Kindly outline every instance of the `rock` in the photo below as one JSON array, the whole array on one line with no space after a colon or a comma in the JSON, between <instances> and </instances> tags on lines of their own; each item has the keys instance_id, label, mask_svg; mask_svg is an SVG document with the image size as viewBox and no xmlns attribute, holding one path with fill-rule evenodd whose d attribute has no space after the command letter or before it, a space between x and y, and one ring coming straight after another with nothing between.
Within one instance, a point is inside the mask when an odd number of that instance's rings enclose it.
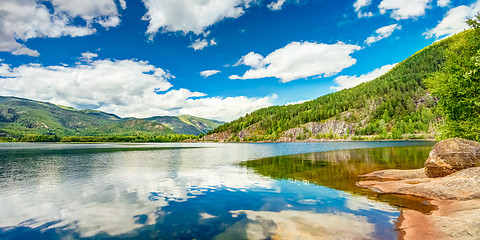
<instances>
[{"instance_id":1,"label":"rock","mask_svg":"<svg viewBox=\"0 0 480 240\"><path fill-rule=\"evenodd\" d=\"M225 131L223 132L215 133L208 135L205 136L203 140L208 141L213 141L224 142L228 140L233 135L231 131Z\"/></svg>"},{"instance_id":2,"label":"rock","mask_svg":"<svg viewBox=\"0 0 480 240\"><path fill-rule=\"evenodd\" d=\"M430 213L426 214L410 209L403 209L401 215L397 222L397 228L399 231L399 239L453 239L477 240L480 235L480 166L464 169L444 177L432 178L427 177L417 170L390 170L378 171L370 174L362 175L374 180L363 181L356 184L366 187L380 193L396 194L419 197L431 200L425 200L437 208Z\"/></svg>"},{"instance_id":3,"label":"rock","mask_svg":"<svg viewBox=\"0 0 480 240\"><path fill-rule=\"evenodd\" d=\"M476 199L477 200L459 201L441 201L435 200L430 202L438 208L438 209L427 215L413 210L403 210L398 222L398 230L402 232L400 239L417 239L426 240L430 239L477 240L480 233L480 200Z\"/></svg>"},{"instance_id":4,"label":"rock","mask_svg":"<svg viewBox=\"0 0 480 240\"><path fill-rule=\"evenodd\" d=\"M365 178L370 178L384 180L398 180L409 179L426 178L423 167L422 169L408 170L403 170L391 169L378 171L371 173L363 175L358 176L360 177Z\"/></svg>"},{"instance_id":5,"label":"rock","mask_svg":"<svg viewBox=\"0 0 480 240\"><path fill-rule=\"evenodd\" d=\"M434 147L425 163L425 175L431 178L443 177L463 169L480 166L480 143L473 141L466 140L458 138L452 138L454 139L449 139L438 142Z\"/></svg>"},{"instance_id":6,"label":"rock","mask_svg":"<svg viewBox=\"0 0 480 240\"><path fill-rule=\"evenodd\" d=\"M448 176L440 178L407 178L403 180L381 182L383 181L364 181L357 183L360 186L366 187L381 193L409 195L428 199L451 200L461 200L480 199L480 167L475 167L462 170Z\"/></svg>"}]
</instances>

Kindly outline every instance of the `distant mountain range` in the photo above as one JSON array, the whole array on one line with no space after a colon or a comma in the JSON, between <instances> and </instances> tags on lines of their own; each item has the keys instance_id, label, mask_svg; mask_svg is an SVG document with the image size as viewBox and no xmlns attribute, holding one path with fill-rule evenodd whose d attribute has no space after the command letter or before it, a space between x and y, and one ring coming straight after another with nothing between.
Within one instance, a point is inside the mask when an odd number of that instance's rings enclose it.
<instances>
[{"instance_id":1,"label":"distant mountain range","mask_svg":"<svg viewBox=\"0 0 480 240\"><path fill-rule=\"evenodd\" d=\"M12 137L19 138L27 134L69 136L104 136L111 135L120 136L153 135L185 134L196 135L207 132L223 124L223 122L186 115L176 116L157 116L145 119L129 118L121 118L116 115L95 110L80 110L55 104L14 97L0 97L0 137Z\"/></svg>"}]
</instances>

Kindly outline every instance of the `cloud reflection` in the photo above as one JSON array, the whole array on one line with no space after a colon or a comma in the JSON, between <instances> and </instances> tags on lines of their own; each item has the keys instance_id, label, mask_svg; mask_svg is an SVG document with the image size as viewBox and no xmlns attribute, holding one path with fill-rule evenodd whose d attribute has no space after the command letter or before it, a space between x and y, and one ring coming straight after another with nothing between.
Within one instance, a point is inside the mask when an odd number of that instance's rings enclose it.
<instances>
[{"instance_id":1,"label":"cloud reflection","mask_svg":"<svg viewBox=\"0 0 480 240\"><path fill-rule=\"evenodd\" d=\"M287 210L278 212L264 211L240 210L231 212L233 216L238 216L244 213L249 221L244 221L244 224L237 224L228 229L223 233L216 237L216 239L228 239L232 233L241 233L245 239L298 239L370 239L375 228L374 224L368 222L366 217L353 215L348 213L317 213L301 211Z\"/></svg>"},{"instance_id":2,"label":"cloud reflection","mask_svg":"<svg viewBox=\"0 0 480 240\"><path fill-rule=\"evenodd\" d=\"M169 213L162 212L162 208L169 205L172 201L181 202L213 190L226 189L237 191L253 188L271 188L273 180L268 178L250 174L246 169L229 164L222 164L215 162L194 163L192 155L200 155L208 154L209 149L192 150L151 152L124 152L92 155L90 160L85 156L71 156L67 159L63 156L48 156L41 169L31 165L34 178L29 186L10 185L8 189L3 189L0 195L0 213L0 228L27 227L33 229L63 228L73 228L82 237L90 237L102 233L110 235L135 234L134 230L142 226L155 224L162 216ZM71 173L84 174L72 179ZM106 165L98 168L99 162Z\"/></svg>"}]
</instances>

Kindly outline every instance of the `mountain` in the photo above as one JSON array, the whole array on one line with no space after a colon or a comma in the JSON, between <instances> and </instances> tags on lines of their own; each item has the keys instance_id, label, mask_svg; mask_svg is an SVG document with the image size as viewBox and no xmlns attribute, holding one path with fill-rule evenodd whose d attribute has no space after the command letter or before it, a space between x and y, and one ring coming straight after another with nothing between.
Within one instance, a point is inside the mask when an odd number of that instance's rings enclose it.
<instances>
[{"instance_id":1,"label":"mountain","mask_svg":"<svg viewBox=\"0 0 480 240\"><path fill-rule=\"evenodd\" d=\"M387 73L369 82L364 83L352 88L329 94L301 104L282 106L273 106L255 111L231 122L218 127L206 135L205 140L224 141L292 141L308 139L360 139L364 138L373 139L382 139L389 138L394 139L422 137L432 138L437 134L439 126L444 124L444 113L437 107L439 99L433 96L427 85L430 80L436 78L444 69L445 64L448 59L446 53L463 49L468 49L473 54L479 50L478 45L473 45L471 39L476 39L474 30L468 30L446 39L433 43L397 65ZM463 56L468 58L473 56Z\"/></svg>"},{"instance_id":2,"label":"mountain","mask_svg":"<svg viewBox=\"0 0 480 240\"><path fill-rule=\"evenodd\" d=\"M77 110L73 108L49 103L14 97L0 97L0 137L8 137L21 138L26 135L88 136L162 136L176 134L190 134L197 135L212 129L222 122L190 116L166 117L155 117L148 119L121 118L116 115L95 110ZM174 119L175 124L163 124L159 119Z\"/></svg>"},{"instance_id":3,"label":"mountain","mask_svg":"<svg viewBox=\"0 0 480 240\"><path fill-rule=\"evenodd\" d=\"M223 124L224 122L202 118L197 117L188 115L181 115L179 116L157 116L149 118L145 118L144 120L157 122L166 126L173 130L175 133L180 134L198 135L210 131Z\"/></svg>"}]
</instances>

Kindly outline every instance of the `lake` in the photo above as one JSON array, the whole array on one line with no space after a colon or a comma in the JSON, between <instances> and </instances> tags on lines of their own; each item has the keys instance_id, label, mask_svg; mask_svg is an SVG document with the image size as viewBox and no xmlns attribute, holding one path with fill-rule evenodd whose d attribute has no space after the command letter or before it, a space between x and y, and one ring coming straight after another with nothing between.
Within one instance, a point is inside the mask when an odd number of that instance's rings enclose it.
<instances>
[{"instance_id":1,"label":"lake","mask_svg":"<svg viewBox=\"0 0 480 240\"><path fill-rule=\"evenodd\" d=\"M429 207L414 199L408 200L376 194L354 186L358 175L386 168L397 168L408 169L422 167L434 143L424 141L382 141L372 142L286 143L231 144L209 143L115 144L0 143L0 239L273 239L307 239L321 237L329 239L396 239L395 222L401 207L405 207L427 211Z\"/></svg>"}]
</instances>

